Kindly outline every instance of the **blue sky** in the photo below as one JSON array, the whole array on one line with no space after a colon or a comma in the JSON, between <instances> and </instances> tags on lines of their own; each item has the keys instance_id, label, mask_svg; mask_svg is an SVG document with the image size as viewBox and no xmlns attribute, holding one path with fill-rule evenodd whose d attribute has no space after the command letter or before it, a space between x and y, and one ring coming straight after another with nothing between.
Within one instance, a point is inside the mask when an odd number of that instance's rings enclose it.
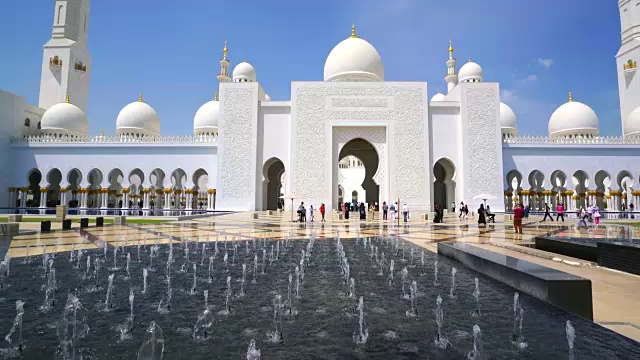
<instances>
[{"instance_id":1,"label":"blue sky","mask_svg":"<svg viewBox=\"0 0 640 360\"><path fill-rule=\"evenodd\" d=\"M211 99L215 90L223 41L228 38L232 66L246 57L256 68L258 80L274 100L290 99L290 81L301 80L322 80L324 61L333 46L350 35L351 24L356 23L358 35L372 43L381 54L385 67L385 79L391 81L428 81L430 96L443 89L449 39L453 39L459 66L470 56L484 67L485 81L500 82L503 101L512 107L518 117L519 134L524 135L546 135L548 118L555 108L566 101L568 92L572 91L575 99L591 106L599 116L601 135L619 135L621 131L615 57L620 43L619 15L616 1L552 0L492 0L488 1L468 0L341 0L231 1L201 0L161 1L155 0L93 0L89 28L89 49L93 57L88 114L91 134L114 134L117 113L143 90L145 99L159 113L163 135L192 135L193 116L200 105ZM54 7L54 0L23 0L6 2L0 27L3 40L0 62L0 88L26 97L28 102L37 105L43 44L50 38Z\"/></svg>"}]
</instances>

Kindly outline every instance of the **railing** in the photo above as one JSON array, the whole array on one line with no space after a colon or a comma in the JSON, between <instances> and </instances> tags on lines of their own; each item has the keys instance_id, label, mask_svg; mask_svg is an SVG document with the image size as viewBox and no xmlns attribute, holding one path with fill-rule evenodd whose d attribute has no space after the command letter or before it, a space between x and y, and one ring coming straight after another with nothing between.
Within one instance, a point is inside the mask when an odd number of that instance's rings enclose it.
<instances>
[{"instance_id":1,"label":"railing","mask_svg":"<svg viewBox=\"0 0 640 360\"><path fill-rule=\"evenodd\" d=\"M101 136L73 137L46 135L34 136L13 137L9 140L11 144L196 144L205 143L212 144L217 143L217 135L176 136L146 136L142 137L122 136Z\"/></svg>"},{"instance_id":2,"label":"railing","mask_svg":"<svg viewBox=\"0 0 640 360\"><path fill-rule=\"evenodd\" d=\"M592 144L597 145L601 144L605 145L610 144L619 144L640 145L640 136L619 136L575 137L556 137L534 136L522 136L518 137L509 137L503 138L503 143L508 144L560 144L564 145L581 144L586 144L584 145Z\"/></svg>"}]
</instances>

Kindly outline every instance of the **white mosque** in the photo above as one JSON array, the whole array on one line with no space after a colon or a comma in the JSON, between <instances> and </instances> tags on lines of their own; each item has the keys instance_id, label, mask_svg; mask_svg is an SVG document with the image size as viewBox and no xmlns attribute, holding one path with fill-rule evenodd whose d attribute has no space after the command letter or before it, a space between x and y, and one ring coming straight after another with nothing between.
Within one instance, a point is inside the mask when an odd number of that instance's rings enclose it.
<instances>
[{"instance_id":1,"label":"white mosque","mask_svg":"<svg viewBox=\"0 0 640 360\"><path fill-rule=\"evenodd\" d=\"M598 118L591 108L571 97L549 117L547 137L534 137L518 135L516 114L500 100L499 83L487 82L481 66L470 60L458 69L453 47L449 47L446 76L447 92L428 98L430 83L385 81L383 60L374 46L356 34L355 28L327 54L322 81L291 82L291 100L272 101L259 81L256 67L244 61L229 72L231 62L226 42L220 59L219 94L194 112L193 135L161 136L161 119L144 95L122 109L116 120L116 136L88 135L87 111L91 61L87 43L90 0L56 0L52 37L44 46L39 106L26 104L23 97L0 90L0 165L5 171L0 180L0 207L51 207L62 203L82 209L195 209L245 211L277 208L284 197L287 208L298 201L334 209L340 200L380 203L400 200L416 211L431 211L436 204L451 208L451 203L468 202L474 209L481 201L477 197L496 197L490 202L494 211L510 210L516 199L537 209L563 201L570 210L589 203L617 211L630 204L640 204L640 75L635 75L640 54L640 10L635 0L619 0L621 19L621 48L616 56L623 134L618 137L599 137Z\"/></svg>"}]
</instances>

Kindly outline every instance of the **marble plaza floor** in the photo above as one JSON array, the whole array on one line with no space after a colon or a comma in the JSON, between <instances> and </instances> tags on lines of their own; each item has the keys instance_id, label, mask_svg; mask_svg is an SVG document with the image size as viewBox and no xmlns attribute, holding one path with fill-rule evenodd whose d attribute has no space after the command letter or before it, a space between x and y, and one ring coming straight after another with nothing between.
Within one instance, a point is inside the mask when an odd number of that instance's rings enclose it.
<instances>
[{"instance_id":1,"label":"marble plaza floor","mask_svg":"<svg viewBox=\"0 0 640 360\"><path fill-rule=\"evenodd\" d=\"M640 341L640 276L615 271L599 267L586 261L544 252L529 247L536 236L549 234L571 237L603 237L623 231L621 226L604 224L598 229L576 230L576 219L569 219L565 222L540 222L540 217L528 218L524 224L524 235L514 234L510 221L506 223L498 216L496 224L491 224L485 228L477 226L475 219L460 220L455 216L447 216L444 224L435 224L413 219L406 224L375 219L361 221L354 216L349 220L338 220L334 214L323 223L317 214L314 222L305 224L290 222L291 213L273 213L261 212L227 214L187 221L150 224L107 225L100 228L93 226L86 229L74 228L70 231L54 231L50 233L40 233L31 225L21 224L21 235L14 237L9 250L9 255L14 258L54 252L96 248L105 245L114 246L176 242L180 242L185 237L192 241L222 241L288 237L302 239L309 238L313 232L319 237L333 237L339 232L342 239L382 234L394 234L430 251L437 252L437 243L445 241L464 241L497 252L587 278L592 281L594 321L630 338Z\"/></svg>"}]
</instances>

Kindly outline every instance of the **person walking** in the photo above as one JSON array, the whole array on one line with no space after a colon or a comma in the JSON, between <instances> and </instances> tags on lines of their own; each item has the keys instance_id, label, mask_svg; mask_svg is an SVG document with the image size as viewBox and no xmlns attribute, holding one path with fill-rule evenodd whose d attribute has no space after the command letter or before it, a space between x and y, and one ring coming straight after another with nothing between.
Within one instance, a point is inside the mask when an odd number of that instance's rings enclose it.
<instances>
[{"instance_id":1,"label":"person walking","mask_svg":"<svg viewBox=\"0 0 640 360\"><path fill-rule=\"evenodd\" d=\"M564 222L564 207L562 203L558 203L557 207L556 208L557 215L556 217L556 221L559 221L559 218L562 218L562 222Z\"/></svg>"},{"instance_id":2,"label":"person walking","mask_svg":"<svg viewBox=\"0 0 640 360\"><path fill-rule=\"evenodd\" d=\"M553 219L551 215L550 214L550 208L548 204L546 202L545 205L545 213L542 222L545 222L548 216L552 223L553 221Z\"/></svg>"},{"instance_id":3,"label":"person walking","mask_svg":"<svg viewBox=\"0 0 640 360\"><path fill-rule=\"evenodd\" d=\"M598 227L599 225L601 215L598 208L596 207L593 211L593 215L592 215L594 219L595 226Z\"/></svg>"},{"instance_id":4,"label":"person walking","mask_svg":"<svg viewBox=\"0 0 640 360\"><path fill-rule=\"evenodd\" d=\"M313 222L314 220L313 205L310 205L309 208L310 222Z\"/></svg>"},{"instance_id":5,"label":"person walking","mask_svg":"<svg viewBox=\"0 0 640 360\"><path fill-rule=\"evenodd\" d=\"M588 226L586 220L588 216L588 215L584 207L581 207L578 213L578 218L579 220L578 227L576 228L580 229L583 224L586 229Z\"/></svg>"},{"instance_id":6,"label":"person walking","mask_svg":"<svg viewBox=\"0 0 640 360\"><path fill-rule=\"evenodd\" d=\"M409 210L407 205L408 204L404 203L402 208L403 218L403 219L406 224L408 221L409 214Z\"/></svg>"},{"instance_id":7,"label":"person walking","mask_svg":"<svg viewBox=\"0 0 640 360\"><path fill-rule=\"evenodd\" d=\"M463 208L463 219L465 219L468 217L469 211L468 206L466 203Z\"/></svg>"},{"instance_id":8,"label":"person walking","mask_svg":"<svg viewBox=\"0 0 640 360\"><path fill-rule=\"evenodd\" d=\"M465 211L465 207L464 202L462 202L460 203L459 212L459 217L461 220Z\"/></svg>"},{"instance_id":9,"label":"person walking","mask_svg":"<svg viewBox=\"0 0 640 360\"><path fill-rule=\"evenodd\" d=\"M383 220L388 220L388 208L389 208L386 202L387 201L383 202Z\"/></svg>"},{"instance_id":10,"label":"person walking","mask_svg":"<svg viewBox=\"0 0 640 360\"><path fill-rule=\"evenodd\" d=\"M346 202L344 208L344 218L347 220L349 220L350 209L349 204L350 203Z\"/></svg>"},{"instance_id":11,"label":"person walking","mask_svg":"<svg viewBox=\"0 0 640 360\"><path fill-rule=\"evenodd\" d=\"M514 213L513 220L514 230L516 234L522 234L522 225L524 214L524 209L520 203L516 203L516 207L514 209Z\"/></svg>"},{"instance_id":12,"label":"person walking","mask_svg":"<svg viewBox=\"0 0 640 360\"><path fill-rule=\"evenodd\" d=\"M455 202L452 202L451 204L451 208L452 214L455 214L456 207Z\"/></svg>"},{"instance_id":13,"label":"person walking","mask_svg":"<svg viewBox=\"0 0 640 360\"><path fill-rule=\"evenodd\" d=\"M530 210L530 206L528 205L527 204L524 208L524 218L528 218L529 216Z\"/></svg>"},{"instance_id":14,"label":"person walking","mask_svg":"<svg viewBox=\"0 0 640 360\"><path fill-rule=\"evenodd\" d=\"M394 221L395 223L397 211L397 202L391 205L390 210L393 223Z\"/></svg>"},{"instance_id":15,"label":"person walking","mask_svg":"<svg viewBox=\"0 0 640 360\"><path fill-rule=\"evenodd\" d=\"M325 222L325 207L324 203L321 203L320 209L319 210L321 214L321 222Z\"/></svg>"},{"instance_id":16,"label":"person walking","mask_svg":"<svg viewBox=\"0 0 640 360\"><path fill-rule=\"evenodd\" d=\"M484 204L481 204L478 210L478 224L480 225L482 224L486 226L486 220L485 213L486 211L484 207Z\"/></svg>"}]
</instances>

